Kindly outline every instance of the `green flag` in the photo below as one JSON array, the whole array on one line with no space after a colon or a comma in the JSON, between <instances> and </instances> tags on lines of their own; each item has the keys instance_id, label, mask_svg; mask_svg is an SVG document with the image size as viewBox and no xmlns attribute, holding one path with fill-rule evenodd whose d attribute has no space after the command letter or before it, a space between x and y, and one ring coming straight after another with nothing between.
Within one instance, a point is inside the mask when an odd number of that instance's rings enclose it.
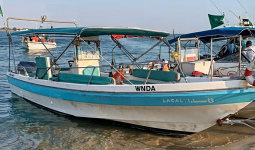
<instances>
[{"instance_id":1,"label":"green flag","mask_svg":"<svg viewBox=\"0 0 255 150\"><path fill-rule=\"evenodd\" d=\"M3 13L1 7L0 5L0 7L0 13L3 17Z\"/></svg>"},{"instance_id":2,"label":"green flag","mask_svg":"<svg viewBox=\"0 0 255 150\"><path fill-rule=\"evenodd\" d=\"M208 14L209 20L211 25L211 29L212 29L221 25L224 24L223 18L224 20L224 15L219 16L215 15L212 15Z\"/></svg>"},{"instance_id":3,"label":"green flag","mask_svg":"<svg viewBox=\"0 0 255 150\"><path fill-rule=\"evenodd\" d=\"M249 19L249 26L253 26L253 24Z\"/></svg>"}]
</instances>

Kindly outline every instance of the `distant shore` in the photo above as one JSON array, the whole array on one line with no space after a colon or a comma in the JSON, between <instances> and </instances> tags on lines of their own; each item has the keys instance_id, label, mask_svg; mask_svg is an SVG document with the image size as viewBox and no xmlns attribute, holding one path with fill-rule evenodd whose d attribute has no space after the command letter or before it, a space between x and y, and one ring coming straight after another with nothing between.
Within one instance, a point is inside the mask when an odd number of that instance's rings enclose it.
<instances>
[{"instance_id":1,"label":"distant shore","mask_svg":"<svg viewBox=\"0 0 255 150\"><path fill-rule=\"evenodd\" d=\"M6 31L6 29L0 29L0 31ZM12 29L10 29L8 30L13 32L15 30Z\"/></svg>"},{"instance_id":2,"label":"distant shore","mask_svg":"<svg viewBox=\"0 0 255 150\"><path fill-rule=\"evenodd\" d=\"M0 31L4 31L8 30L13 32L18 31L23 31L30 30L30 28L8 28L10 29L6 28L0 28Z\"/></svg>"}]
</instances>

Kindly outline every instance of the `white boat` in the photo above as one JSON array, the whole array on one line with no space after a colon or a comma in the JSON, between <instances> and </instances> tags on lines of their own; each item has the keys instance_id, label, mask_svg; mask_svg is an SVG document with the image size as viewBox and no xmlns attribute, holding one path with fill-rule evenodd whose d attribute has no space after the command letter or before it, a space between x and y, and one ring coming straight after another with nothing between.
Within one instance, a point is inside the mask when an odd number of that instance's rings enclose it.
<instances>
[{"instance_id":1,"label":"white boat","mask_svg":"<svg viewBox=\"0 0 255 150\"><path fill-rule=\"evenodd\" d=\"M70 28L40 29L22 32L12 33L12 36L25 34L27 36L40 33L59 33L63 35L73 35L73 40L61 54L51 62L49 57L38 57L34 59L36 63L26 62L20 62L18 67L14 66L14 71L10 66L7 75L8 80L12 92L33 102L56 111L79 117L98 118L107 119L127 123L154 128L187 132L199 132L215 125L217 120L222 119L237 112L255 99L255 88L246 81L240 78L231 76L218 77L208 76L198 77L188 76L184 78L179 76L181 73L174 71L161 71L150 69L139 69L143 64L136 61L146 53L136 58L131 54L112 36L111 37L116 44L128 57L132 61L132 65L137 66L133 71L132 75L117 71L116 66L110 64L102 55L100 47L99 35L113 35L153 36L160 37L159 42L146 52L148 52L157 45L163 42L168 42L164 39L170 34L166 32L142 29L138 28L91 27L82 27L78 28ZM74 45L73 56L70 56L69 67L59 67L56 63L61 56L71 45ZM117 73L111 78L108 73L102 72L100 68L104 68L109 67L115 68ZM95 42L94 46L89 47L94 50L87 51L81 50L81 43L89 44L86 41ZM100 59L107 62L110 66L99 66ZM209 71L213 64L209 61L210 65L203 68ZM207 60L198 60L197 63L203 63L208 64ZM184 63L193 65L196 61ZM177 66L181 67L177 58Z\"/></svg>"},{"instance_id":2,"label":"white boat","mask_svg":"<svg viewBox=\"0 0 255 150\"><path fill-rule=\"evenodd\" d=\"M35 36L38 40L39 41L34 41L28 37L25 37L21 35L19 36L22 36L22 47L26 49L33 50L52 49L56 48L57 45L55 41L56 40L50 39L48 41L46 40L40 40L41 37L43 37L47 36L47 34L41 35L41 33L36 34L38 35L33 35L34 38ZM76 21L74 20L73 22L61 21L50 21L46 20L47 18L45 14L44 16L42 16L41 20L29 19L22 18L8 17L7 20L7 26L9 29L9 20L19 20L28 21L32 21L38 23L36 22L41 22L40 28L42 28L44 22L49 23L68 23L75 24L76 27L78 27L78 25ZM29 31L27 28L25 31ZM32 30L34 29L29 29ZM53 26L52 27L53 29Z\"/></svg>"},{"instance_id":3,"label":"white boat","mask_svg":"<svg viewBox=\"0 0 255 150\"><path fill-rule=\"evenodd\" d=\"M39 42L25 41L26 42L22 41L22 47L30 50L39 50L46 49L45 47L47 47L47 49L52 49L56 48L56 46L57 46L55 42L45 42L41 43L43 42Z\"/></svg>"}]
</instances>

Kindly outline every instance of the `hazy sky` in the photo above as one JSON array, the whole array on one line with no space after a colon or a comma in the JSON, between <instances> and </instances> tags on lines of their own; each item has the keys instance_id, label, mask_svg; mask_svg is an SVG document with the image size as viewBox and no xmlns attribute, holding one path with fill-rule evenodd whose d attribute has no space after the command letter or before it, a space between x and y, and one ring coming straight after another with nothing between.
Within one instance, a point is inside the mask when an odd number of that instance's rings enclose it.
<instances>
[{"instance_id":1,"label":"hazy sky","mask_svg":"<svg viewBox=\"0 0 255 150\"><path fill-rule=\"evenodd\" d=\"M39 19L44 14L47 16L48 20L71 21L75 18L79 25L80 26L111 26L132 27L136 27L160 30L171 32L174 28L176 33L186 33L210 29L210 26L208 18L208 14L220 15L220 14L216 7L208 0L71 0L0 0L0 4L4 14L4 21L8 17L15 17L35 19ZM213 0L222 12L225 12L227 20L229 20L231 25L238 24L238 19L229 10L233 11L238 16L246 17L244 10L237 0ZM239 0L251 15L250 19L255 18L255 0ZM10 21L10 27L28 27L35 28L35 22ZM54 24L54 27L63 27L64 25ZM3 22L0 20L0 26L3 27ZM75 26L71 24L65 26Z\"/></svg>"}]
</instances>

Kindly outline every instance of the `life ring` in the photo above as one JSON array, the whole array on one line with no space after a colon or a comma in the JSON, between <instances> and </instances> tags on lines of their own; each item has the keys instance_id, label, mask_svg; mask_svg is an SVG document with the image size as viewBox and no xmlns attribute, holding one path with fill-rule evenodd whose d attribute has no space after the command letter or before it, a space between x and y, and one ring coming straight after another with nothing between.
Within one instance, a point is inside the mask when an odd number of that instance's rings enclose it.
<instances>
[{"instance_id":1,"label":"life ring","mask_svg":"<svg viewBox=\"0 0 255 150\"><path fill-rule=\"evenodd\" d=\"M250 63L249 63L245 71L245 77L247 82L252 85L255 86L255 81L252 75L252 73L255 68L255 61Z\"/></svg>"},{"instance_id":2,"label":"life ring","mask_svg":"<svg viewBox=\"0 0 255 150\"><path fill-rule=\"evenodd\" d=\"M113 76L114 80L115 79L117 84L123 84L124 77L124 73L123 72L119 70L119 71L116 72ZM118 78L119 78L119 79L118 80Z\"/></svg>"}]
</instances>

